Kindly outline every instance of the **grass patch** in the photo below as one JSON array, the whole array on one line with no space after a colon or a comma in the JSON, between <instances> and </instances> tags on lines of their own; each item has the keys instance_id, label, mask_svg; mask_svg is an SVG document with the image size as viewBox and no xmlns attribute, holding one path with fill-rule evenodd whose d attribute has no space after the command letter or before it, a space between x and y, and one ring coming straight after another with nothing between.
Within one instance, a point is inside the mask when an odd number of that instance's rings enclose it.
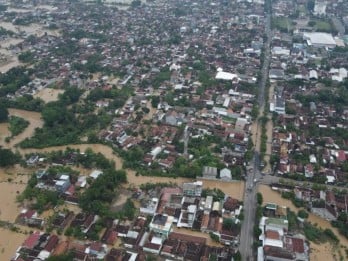
<instances>
[{"instance_id":1,"label":"grass patch","mask_svg":"<svg viewBox=\"0 0 348 261\"><path fill-rule=\"evenodd\" d=\"M329 21L321 20L310 20L307 25L313 27L315 31L321 32L325 32L330 33L334 31L334 29L330 22Z\"/></svg>"},{"instance_id":2,"label":"grass patch","mask_svg":"<svg viewBox=\"0 0 348 261\"><path fill-rule=\"evenodd\" d=\"M272 20L272 27L277 29L281 31L282 32L288 32L292 30L292 23L290 19L285 17L274 17Z\"/></svg>"},{"instance_id":3,"label":"grass patch","mask_svg":"<svg viewBox=\"0 0 348 261\"><path fill-rule=\"evenodd\" d=\"M315 225L306 222L305 224L304 222L304 229L303 227L304 233L305 235L308 240L317 243L324 243L328 241L329 241L336 244L339 243L339 239L336 236L331 229L327 229L323 230L323 229Z\"/></svg>"}]
</instances>

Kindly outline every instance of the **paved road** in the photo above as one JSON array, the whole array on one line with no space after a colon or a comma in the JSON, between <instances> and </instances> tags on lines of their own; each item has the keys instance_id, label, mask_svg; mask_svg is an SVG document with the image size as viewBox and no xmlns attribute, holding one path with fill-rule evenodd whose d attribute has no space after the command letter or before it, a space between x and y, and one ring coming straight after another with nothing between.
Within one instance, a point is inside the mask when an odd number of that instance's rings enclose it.
<instances>
[{"instance_id":1,"label":"paved road","mask_svg":"<svg viewBox=\"0 0 348 261\"><path fill-rule=\"evenodd\" d=\"M262 177L259 170L260 160L259 154L260 146L261 127L259 122L257 122L255 149L254 156L252 162L252 168L247 175L245 184L244 207L244 220L242 224L239 250L242 256L242 260L254 260L253 245L254 240L253 231L255 223L255 218L257 202L256 203L257 181ZM271 56L270 52L271 38L271 9L269 4L269 8L267 9L265 27L266 40L264 43L264 59L261 70L261 77L259 89L258 103L260 110L260 115L263 115L265 103L265 89L268 77Z\"/></svg>"}]
</instances>

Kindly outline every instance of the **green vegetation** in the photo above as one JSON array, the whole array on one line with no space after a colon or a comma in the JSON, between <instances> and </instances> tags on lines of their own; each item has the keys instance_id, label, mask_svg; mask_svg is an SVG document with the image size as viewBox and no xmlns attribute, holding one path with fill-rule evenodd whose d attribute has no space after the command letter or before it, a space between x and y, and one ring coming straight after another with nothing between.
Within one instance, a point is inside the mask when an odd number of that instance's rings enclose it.
<instances>
[{"instance_id":1,"label":"green vegetation","mask_svg":"<svg viewBox=\"0 0 348 261\"><path fill-rule=\"evenodd\" d=\"M287 210L287 218L289 226L289 231L295 231L299 228L298 224L298 220L295 212L291 211L288 207Z\"/></svg>"},{"instance_id":2,"label":"green vegetation","mask_svg":"<svg viewBox=\"0 0 348 261\"><path fill-rule=\"evenodd\" d=\"M297 207L303 207L305 206L305 202L302 200L296 198L294 192L282 192L281 194L282 198L283 198L291 200L293 204Z\"/></svg>"},{"instance_id":3,"label":"green vegetation","mask_svg":"<svg viewBox=\"0 0 348 261\"><path fill-rule=\"evenodd\" d=\"M3 149L0 145L0 167L4 167L11 166L17 163L19 163L20 159L20 155L18 154L14 154L12 151L8 149Z\"/></svg>"},{"instance_id":4,"label":"green vegetation","mask_svg":"<svg viewBox=\"0 0 348 261\"><path fill-rule=\"evenodd\" d=\"M12 94L16 92L19 88L26 84L30 82L30 75L32 71L23 67L14 67L4 74L0 74L0 97L4 97L8 94Z\"/></svg>"},{"instance_id":5,"label":"green vegetation","mask_svg":"<svg viewBox=\"0 0 348 261\"><path fill-rule=\"evenodd\" d=\"M65 253L60 255L55 256L51 256L45 260L50 261L72 261L74 260L74 256L72 252L67 252L69 253Z\"/></svg>"},{"instance_id":6,"label":"green vegetation","mask_svg":"<svg viewBox=\"0 0 348 261\"><path fill-rule=\"evenodd\" d=\"M8 120L8 116L9 114L7 108L3 105L5 104L0 103L0 123L2 122L6 122Z\"/></svg>"},{"instance_id":7,"label":"green vegetation","mask_svg":"<svg viewBox=\"0 0 348 261\"><path fill-rule=\"evenodd\" d=\"M265 116L263 116L259 119L261 122L261 136L260 153L260 157L262 161L267 150L267 131L266 126L269 119Z\"/></svg>"},{"instance_id":8,"label":"green vegetation","mask_svg":"<svg viewBox=\"0 0 348 261\"><path fill-rule=\"evenodd\" d=\"M13 36L14 34L14 32L10 30L8 30L4 28L1 26L0 27L0 36ZM0 8L1 10L1 6Z\"/></svg>"},{"instance_id":9,"label":"green vegetation","mask_svg":"<svg viewBox=\"0 0 348 261\"><path fill-rule=\"evenodd\" d=\"M312 27L316 30L315 31L331 33L335 32L336 29L335 28L329 21L321 20L311 20L308 22L308 26Z\"/></svg>"},{"instance_id":10,"label":"green vegetation","mask_svg":"<svg viewBox=\"0 0 348 261\"><path fill-rule=\"evenodd\" d=\"M30 51L25 51L18 55L19 62L20 61L24 63L33 63L34 61L34 53L33 53Z\"/></svg>"},{"instance_id":11,"label":"green vegetation","mask_svg":"<svg viewBox=\"0 0 348 261\"><path fill-rule=\"evenodd\" d=\"M304 222L304 232L307 239L316 243L322 243L328 241L328 240L334 242L334 243L338 243L339 241L335 234L330 229L326 229L324 230L316 226L306 222L305 224Z\"/></svg>"},{"instance_id":12,"label":"green vegetation","mask_svg":"<svg viewBox=\"0 0 348 261\"><path fill-rule=\"evenodd\" d=\"M224 199L225 195L225 193L219 189L217 188L212 189L208 188L207 189L203 189L201 197L202 196L204 198L208 196L212 196L214 201L219 201Z\"/></svg>"},{"instance_id":13,"label":"green vegetation","mask_svg":"<svg viewBox=\"0 0 348 261\"><path fill-rule=\"evenodd\" d=\"M211 239L215 242L219 242L219 236L215 234L212 232L209 233Z\"/></svg>"},{"instance_id":14,"label":"green vegetation","mask_svg":"<svg viewBox=\"0 0 348 261\"><path fill-rule=\"evenodd\" d=\"M298 217L299 217L303 219L309 218L307 217L309 216L308 212L302 209L298 211Z\"/></svg>"},{"instance_id":15,"label":"green vegetation","mask_svg":"<svg viewBox=\"0 0 348 261\"><path fill-rule=\"evenodd\" d=\"M83 131L89 130L93 125L98 124L98 121L91 122L87 122L85 118L76 118L72 110L73 109L68 109L68 106L77 102L82 92L82 91L75 87L66 86L64 94L59 95L59 100L54 102L50 102L45 105L42 110L42 117L44 121L44 126L40 129L36 129L33 137L26 139L20 143L20 146L25 148L32 147L40 148L58 145L75 144L79 142L79 136L82 135ZM93 124L92 126L87 124Z\"/></svg>"},{"instance_id":16,"label":"green vegetation","mask_svg":"<svg viewBox=\"0 0 348 261\"><path fill-rule=\"evenodd\" d=\"M286 33L291 31L292 29L292 23L290 19L285 17L273 17L272 20L272 27L277 29L281 31Z\"/></svg>"},{"instance_id":17,"label":"green vegetation","mask_svg":"<svg viewBox=\"0 0 348 261\"><path fill-rule=\"evenodd\" d=\"M12 100L11 100L4 98L0 98L0 104L6 105L6 107L11 108L23 109L24 110L40 112L44 106L44 102L42 99L38 98L33 98L33 96L29 95L24 95Z\"/></svg>"},{"instance_id":18,"label":"green vegetation","mask_svg":"<svg viewBox=\"0 0 348 261\"><path fill-rule=\"evenodd\" d=\"M103 175L100 175L80 197L79 202L80 207L85 211L90 212L97 214L101 216L107 216L112 214L110 211L110 205L112 201L116 198L117 194L117 188L123 183L127 181L126 176L126 172L123 170L108 169L103 171ZM128 209L126 215L130 215L132 214Z\"/></svg>"},{"instance_id":19,"label":"green vegetation","mask_svg":"<svg viewBox=\"0 0 348 261\"><path fill-rule=\"evenodd\" d=\"M348 224L347 226L348 221L348 217L346 213L342 212L341 212L338 217L336 221L332 221L332 225L335 227L337 227L340 233L341 234L347 238L348 238Z\"/></svg>"},{"instance_id":20,"label":"green vegetation","mask_svg":"<svg viewBox=\"0 0 348 261\"><path fill-rule=\"evenodd\" d=\"M263 197L261 193L259 192L256 194L257 198L257 204L261 206L263 203Z\"/></svg>"},{"instance_id":21,"label":"green vegetation","mask_svg":"<svg viewBox=\"0 0 348 261\"><path fill-rule=\"evenodd\" d=\"M12 137L17 135L21 133L29 126L29 122L26 120L20 117L15 116L11 116L9 120L9 129L11 133Z\"/></svg>"},{"instance_id":22,"label":"green vegetation","mask_svg":"<svg viewBox=\"0 0 348 261\"><path fill-rule=\"evenodd\" d=\"M152 83L155 88L156 88L160 87L163 82L170 80L171 73L169 69L169 67L164 67L156 76L153 80Z\"/></svg>"}]
</instances>

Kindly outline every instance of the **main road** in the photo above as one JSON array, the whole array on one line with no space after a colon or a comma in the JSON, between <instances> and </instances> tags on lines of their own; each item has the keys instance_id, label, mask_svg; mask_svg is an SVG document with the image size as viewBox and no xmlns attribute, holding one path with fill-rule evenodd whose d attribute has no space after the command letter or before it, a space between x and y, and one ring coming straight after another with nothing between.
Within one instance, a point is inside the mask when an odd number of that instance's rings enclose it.
<instances>
[{"instance_id":1,"label":"main road","mask_svg":"<svg viewBox=\"0 0 348 261\"><path fill-rule=\"evenodd\" d=\"M261 141L261 129L260 122L257 121L254 155L251 163L251 167L248 171L245 184L244 207L244 220L242 224L239 250L242 256L242 260L254 260L253 246L254 238L253 230L255 223L255 219L257 203L256 198L257 188L257 184L261 177L261 174L259 170L260 162L260 156L259 156ZM271 33L271 0L265 0L265 36L263 55L264 58L261 70L261 76L258 94L258 101L260 116L263 115L265 103L265 91L268 78L271 55L270 49L272 36Z\"/></svg>"}]
</instances>

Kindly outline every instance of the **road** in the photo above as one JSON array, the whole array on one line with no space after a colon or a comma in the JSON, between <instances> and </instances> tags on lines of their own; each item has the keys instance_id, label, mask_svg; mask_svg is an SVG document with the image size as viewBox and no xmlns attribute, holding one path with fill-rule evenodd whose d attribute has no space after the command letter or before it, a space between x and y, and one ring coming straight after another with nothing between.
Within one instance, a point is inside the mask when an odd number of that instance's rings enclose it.
<instances>
[{"instance_id":1,"label":"road","mask_svg":"<svg viewBox=\"0 0 348 261\"><path fill-rule=\"evenodd\" d=\"M257 121L256 136L255 146L253 159L251 163L252 167L246 176L244 202L244 220L242 224L239 250L242 256L242 260L254 260L253 245L254 240L253 231L255 223L255 218L257 203L256 199L257 187L258 182L262 176L259 170L260 162L260 157L259 155L261 142L261 125L259 121ZM271 1L269 0L266 10L265 33L267 37L264 42L264 58L261 70L261 76L258 95L258 102L260 114L262 116L264 112L265 100L265 91L268 78L271 55L270 49L271 47Z\"/></svg>"}]
</instances>

